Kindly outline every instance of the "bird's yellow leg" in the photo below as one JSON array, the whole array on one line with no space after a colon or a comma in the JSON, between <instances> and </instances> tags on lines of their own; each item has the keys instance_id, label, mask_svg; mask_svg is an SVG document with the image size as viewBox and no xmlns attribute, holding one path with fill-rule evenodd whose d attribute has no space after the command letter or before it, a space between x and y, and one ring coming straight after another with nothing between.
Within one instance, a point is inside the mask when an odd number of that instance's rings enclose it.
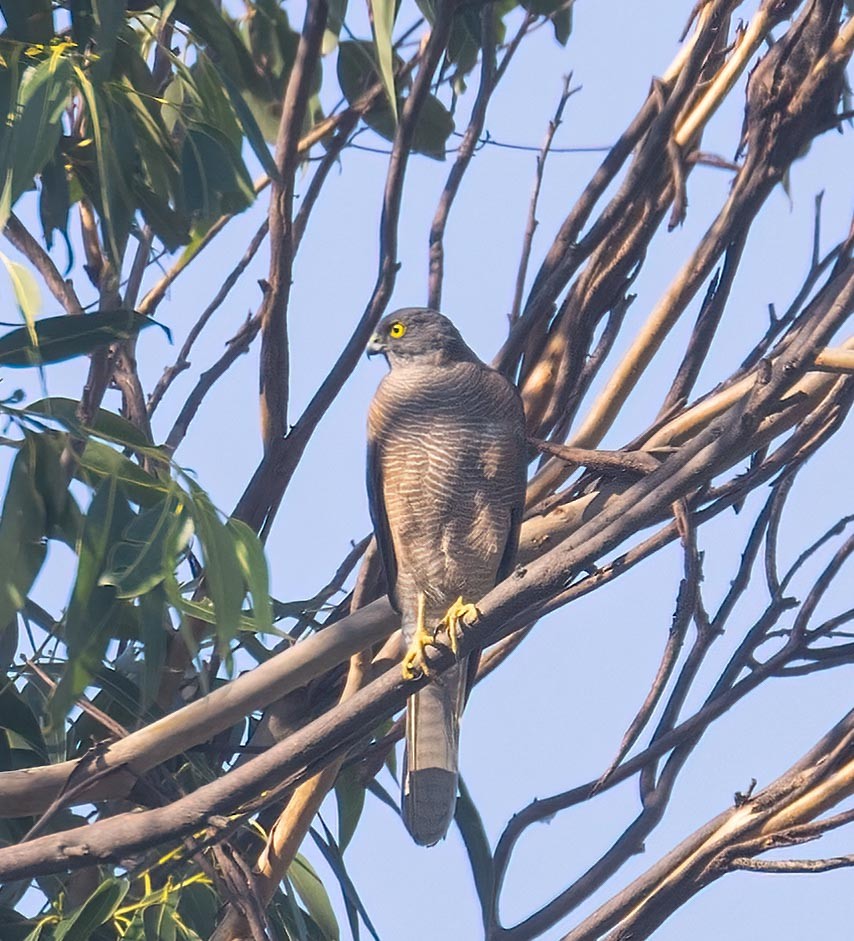
<instances>
[{"instance_id":1,"label":"bird's yellow leg","mask_svg":"<svg viewBox=\"0 0 854 941\"><path fill-rule=\"evenodd\" d=\"M425 656L425 649L428 644L435 642L435 632L428 629L425 623L425 597L423 592L419 592L417 598L416 631L409 648L402 661L402 671L404 679L413 679L422 673L426 676L431 675Z\"/></svg>"},{"instance_id":2,"label":"bird's yellow leg","mask_svg":"<svg viewBox=\"0 0 854 941\"><path fill-rule=\"evenodd\" d=\"M466 625L475 622L481 614L473 603L464 603L461 595L448 610L441 622L441 626L447 631L449 644L455 656L459 657L459 640Z\"/></svg>"}]
</instances>

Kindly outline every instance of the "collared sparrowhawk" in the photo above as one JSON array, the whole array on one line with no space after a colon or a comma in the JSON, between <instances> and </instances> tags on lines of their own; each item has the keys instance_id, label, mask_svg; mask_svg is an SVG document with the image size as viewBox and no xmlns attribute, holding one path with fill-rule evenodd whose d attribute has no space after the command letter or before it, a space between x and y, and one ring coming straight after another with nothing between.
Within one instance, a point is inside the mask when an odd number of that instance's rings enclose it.
<instances>
[{"instance_id":1,"label":"collared sparrowhawk","mask_svg":"<svg viewBox=\"0 0 854 941\"><path fill-rule=\"evenodd\" d=\"M478 359L446 316L429 309L407 307L383 318L369 344L368 354L383 353L391 367L373 398L368 419L367 479L370 509L391 603L401 616L401 628L408 650L402 666L407 677L427 670L422 651L443 622L453 647L462 614L477 616L473 605L512 570L524 504L526 469L525 421L521 399L510 381ZM457 792L459 719L477 663L475 655L441 673L408 700L406 724L406 746L402 784L402 813L407 829L418 844L432 845L445 836L454 814Z\"/></svg>"}]
</instances>

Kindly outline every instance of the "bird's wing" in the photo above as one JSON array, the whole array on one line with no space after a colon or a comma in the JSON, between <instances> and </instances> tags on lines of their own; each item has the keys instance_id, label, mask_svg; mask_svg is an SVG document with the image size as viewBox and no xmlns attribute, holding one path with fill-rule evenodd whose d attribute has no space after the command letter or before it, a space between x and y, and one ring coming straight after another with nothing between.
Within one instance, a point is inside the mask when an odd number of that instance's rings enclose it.
<instances>
[{"instance_id":1,"label":"bird's wing","mask_svg":"<svg viewBox=\"0 0 854 941\"><path fill-rule=\"evenodd\" d=\"M369 503L369 508L381 561L386 575L389 599L395 610L400 611L396 592L397 566L389 523L386 509L383 483L381 447L375 437L369 433L367 455L367 488Z\"/></svg>"}]
</instances>

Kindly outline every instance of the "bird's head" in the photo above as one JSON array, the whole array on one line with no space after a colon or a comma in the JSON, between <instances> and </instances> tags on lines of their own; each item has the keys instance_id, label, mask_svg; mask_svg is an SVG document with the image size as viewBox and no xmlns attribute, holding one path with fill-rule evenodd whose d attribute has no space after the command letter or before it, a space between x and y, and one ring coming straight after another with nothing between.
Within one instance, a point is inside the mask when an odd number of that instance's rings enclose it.
<instances>
[{"instance_id":1,"label":"bird's head","mask_svg":"<svg viewBox=\"0 0 854 941\"><path fill-rule=\"evenodd\" d=\"M404 308L391 313L381 320L367 347L367 356L383 354L391 366L409 363L438 363L450 361L467 361L476 360L475 355L466 344L457 329L449 319L437 311L426 308Z\"/></svg>"}]
</instances>

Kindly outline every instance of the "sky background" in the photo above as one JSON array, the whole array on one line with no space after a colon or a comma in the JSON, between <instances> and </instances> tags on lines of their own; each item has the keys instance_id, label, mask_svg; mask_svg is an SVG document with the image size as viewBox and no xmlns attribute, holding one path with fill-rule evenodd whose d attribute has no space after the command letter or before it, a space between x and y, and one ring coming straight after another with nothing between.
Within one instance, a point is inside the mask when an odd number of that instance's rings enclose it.
<instances>
[{"instance_id":1,"label":"sky background","mask_svg":"<svg viewBox=\"0 0 854 941\"><path fill-rule=\"evenodd\" d=\"M668 632L683 561L678 547L672 545L612 584L544 619L512 658L473 694L463 723L461 769L493 843L512 814L531 801L597 777L608 766L655 673ZM495 141L539 147L568 72L582 91L570 98L555 148L607 146L617 138L674 56L691 3L664 0L642 3L577 0L572 38L562 49L546 27L525 42L493 100L486 128ZM779 680L766 685L714 724L680 776L666 820L615 880L545 937L557 938L731 801L755 777L762 788L787 768L851 707L852 668L806 678ZM352 149L330 176L298 256L289 316L291 351L291 421L296 419L331 366L365 306L375 279L379 214L387 158ZM364 359L317 431L291 484L267 545L274 595L285 601L310 597L326 583L351 544L370 530L364 486L364 423L368 404L385 366ZM811 251L814 196L824 189L823 250L845 236L854 206L851 131L825 135L793 169L788 194L778 187L754 225L728 309L696 389L699 395L738 364L767 326L769 301L784 310L806 275ZM481 357L490 360L504 339L535 168L535 153L488 146L478 151L448 225L443 308ZM457 831L430 851L414 846L395 815L369 795L363 819L346 856L350 874L382 939L477 938L480 916L466 855ZM660 941L729 939L735 941L849 938L854 910L854 872L843 870L815 876L729 874L686 905L656 933ZM595 861L640 810L634 780L529 831L518 845L503 896L502 919L509 926L539 907ZM220 509L232 509L259 458L256 348L210 394L175 459L193 469ZM175 331L176 348L156 329L140 335L138 360L147 392L264 218L265 198L258 206L236 219L177 283L156 316ZM638 294L610 363L614 364L727 197L730 174L700 166L689 176L687 223L674 233L658 232L633 292ZM800 475L780 535L782 567L852 506L850 422ZM401 219L400 270L391 308L426 303L427 233L450 164L417 157L410 162ZM263 249L195 348L191 369L178 378L154 418L155 441L163 440L191 387L244 317L257 309L267 258ZM564 216L602 159L597 153L555 153L550 157L540 200L531 271L536 268ZM714 611L736 570L741 549L765 493L759 493L738 517L730 511L699 530L699 545L705 553L704 601ZM617 447L631 439L654 419L695 317L699 299L665 345L603 444ZM766 601L763 580L758 578L737 609L697 687L703 694ZM741 124L742 91L731 96L704 136L703 149L731 159ZM39 583L39 600L56 614L64 604L70 554L52 546L51 571ZM72 363L47 370L48 393L78 397L86 364ZM850 834L843 830L803 853L824 856L851 851ZM818 614L851 606L844 573ZM25 386L33 398L42 394L33 378L17 372L2 388ZM335 881L309 846L343 921ZM360 13L348 21L358 37L366 35ZM365 133L358 143L385 149L384 141ZM326 801L323 819L334 825L334 802ZM0 470L5 479L9 455L0 452ZM412 23L407 3L398 26ZM118 394L109 393L105 405L117 408ZM756 4L738 10L746 18Z\"/></svg>"}]
</instances>

